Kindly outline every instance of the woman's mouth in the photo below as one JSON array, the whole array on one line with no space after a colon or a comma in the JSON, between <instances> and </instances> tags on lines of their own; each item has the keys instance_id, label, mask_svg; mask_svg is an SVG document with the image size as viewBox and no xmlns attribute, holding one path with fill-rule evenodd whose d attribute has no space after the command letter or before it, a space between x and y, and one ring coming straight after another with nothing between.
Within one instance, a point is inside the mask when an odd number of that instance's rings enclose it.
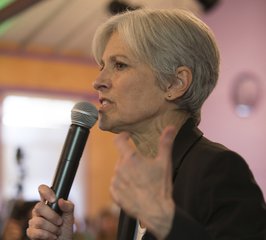
<instances>
[{"instance_id":1,"label":"woman's mouth","mask_svg":"<svg viewBox=\"0 0 266 240\"><path fill-rule=\"evenodd\" d=\"M110 100L106 99L102 98L104 99L100 99L100 105L101 103L100 108L99 110L101 111L105 111L108 110L111 106L112 102Z\"/></svg>"}]
</instances>

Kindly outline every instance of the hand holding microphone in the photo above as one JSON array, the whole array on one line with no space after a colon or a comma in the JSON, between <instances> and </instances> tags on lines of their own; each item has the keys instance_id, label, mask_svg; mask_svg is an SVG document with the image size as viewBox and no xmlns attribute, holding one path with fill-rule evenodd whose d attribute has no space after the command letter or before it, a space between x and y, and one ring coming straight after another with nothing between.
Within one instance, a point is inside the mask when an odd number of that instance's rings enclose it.
<instances>
[{"instance_id":1,"label":"hand holding microphone","mask_svg":"<svg viewBox=\"0 0 266 240\"><path fill-rule=\"evenodd\" d=\"M86 102L78 102L73 108L71 112L71 117L72 123L69 129L58 164L53 182L51 188L42 184L39 188L41 199L47 203L39 202L34 208L32 212L32 218L29 222L29 227L27 230L27 234L30 239L51 239L68 240L72 239L74 218L73 211L74 206L71 202L60 199L68 200L67 199L78 168L79 162L81 157L89 134L90 128L94 125L98 118L98 111L94 106Z\"/></svg>"}]
</instances>

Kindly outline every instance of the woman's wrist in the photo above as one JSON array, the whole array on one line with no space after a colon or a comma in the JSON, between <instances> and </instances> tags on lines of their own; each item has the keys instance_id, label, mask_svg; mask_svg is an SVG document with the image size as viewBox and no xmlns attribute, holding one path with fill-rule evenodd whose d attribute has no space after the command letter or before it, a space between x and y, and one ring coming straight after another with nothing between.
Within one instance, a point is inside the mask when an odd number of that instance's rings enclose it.
<instances>
[{"instance_id":1,"label":"woman's wrist","mask_svg":"<svg viewBox=\"0 0 266 240\"><path fill-rule=\"evenodd\" d=\"M175 212L175 204L172 198L163 203L165 204L160 205L160 210L156 211L153 211L149 217L148 215L145 222L144 220L144 223L149 231L155 235L157 239L161 240L165 239L170 232L170 230L171 230Z\"/></svg>"}]
</instances>

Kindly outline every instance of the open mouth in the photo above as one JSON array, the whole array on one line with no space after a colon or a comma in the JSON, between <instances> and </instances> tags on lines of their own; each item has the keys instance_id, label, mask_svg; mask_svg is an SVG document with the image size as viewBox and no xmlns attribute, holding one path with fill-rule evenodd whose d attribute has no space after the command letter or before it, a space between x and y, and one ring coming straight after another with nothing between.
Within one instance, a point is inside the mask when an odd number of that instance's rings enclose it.
<instances>
[{"instance_id":1,"label":"open mouth","mask_svg":"<svg viewBox=\"0 0 266 240\"><path fill-rule=\"evenodd\" d=\"M105 110L109 108L111 106L112 102L108 99L104 98L100 98L99 101L101 105L100 108L100 110Z\"/></svg>"}]
</instances>

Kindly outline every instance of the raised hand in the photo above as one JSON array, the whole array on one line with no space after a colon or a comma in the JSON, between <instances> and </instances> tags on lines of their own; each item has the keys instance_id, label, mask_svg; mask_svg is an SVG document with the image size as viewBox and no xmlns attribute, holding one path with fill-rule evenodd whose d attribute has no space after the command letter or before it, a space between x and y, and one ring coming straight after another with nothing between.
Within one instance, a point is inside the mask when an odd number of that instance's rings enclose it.
<instances>
[{"instance_id":1,"label":"raised hand","mask_svg":"<svg viewBox=\"0 0 266 240\"><path fill-rule=\"evenodd\" d=\"M167 127L162 133L159 141L158 152L157 156L154 158L148 158L141 155L129 142L130 135L127 133L121 133L116 139L116 144L120 154L120 158L117 163L114 177L113 177L110 190L114 201L129 214L136 218L150 231L159 239L163 239L168 233L171 227L175 209L174 202L172 198L172 162L171 158L172 152L172 146L176 132L175 128L171 127Z\"/></svg>"}]
</instances>

